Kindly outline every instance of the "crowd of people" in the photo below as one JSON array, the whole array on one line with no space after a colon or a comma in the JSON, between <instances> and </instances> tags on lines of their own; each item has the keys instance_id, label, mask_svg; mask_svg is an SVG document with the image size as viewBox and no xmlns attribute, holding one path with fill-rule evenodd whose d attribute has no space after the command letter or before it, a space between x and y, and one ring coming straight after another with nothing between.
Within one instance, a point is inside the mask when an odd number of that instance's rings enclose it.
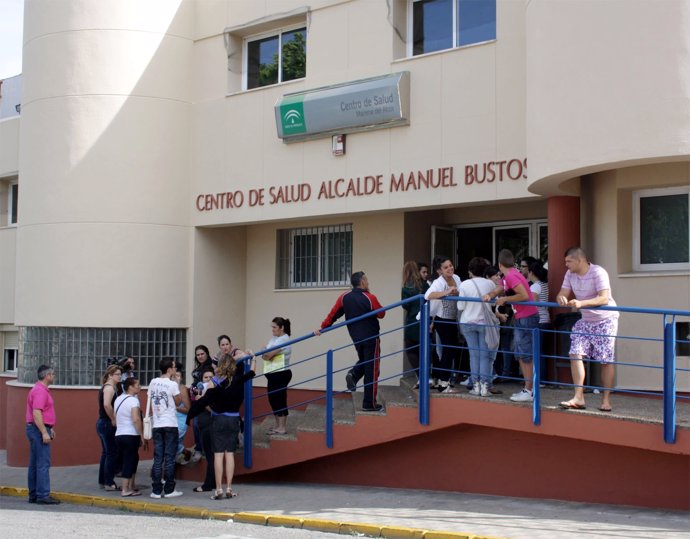
<instances>
[{"instance_id":1,"label":"crowd of people","mask_svg":"<svg viewBox=\"0 0 690 539\"><path fill-rule=\"evenodd\" d=\"M468 374L464 381L470 394L485 397L502 392L493 385L520 377L524 387L509 398L516 402L533 402L533 347L532 338L534 329L553 330L548 307L530 305L525 302L549 302L548 272L540 260L525 255L518 263L511 250L503 249L498 254L497 267L482 257L471 258L467 269L469 278L463 281L456 274L452 262L445 256L436 256L431 266L435 279L429 280L429 267L424 263L406 262L403 267L401 299L421 294L429 301L431 322L429 332L431 365L430 386L444 393L457 392L458 373ZM573 327L569 354L575 394L572 399L560 403L561 408L575 410L584 409L585 357L601 363L604 391L600 411L611 412L610 389L613 385L615 341L619 312L587 309L603 305L616 306L611 294L609 277L604 268L591 263L583 249L573 246L565 252L566 272L562 287L554 301L581 314L581 318ZM419 314L419 303L405 304L405 329L404 346L409 364L416 373L419 368ZM542 332L540 362L541 381L550 381L545 347L549 341L548 332ZM500 323L499 342L489 345L487 333L495 322ZM459 367L465 350L469 356L469 371ZM453 296L481 299L482 303L448 298ZM493 305L488 315L482 304L487 302ZM500 352L502 361L496 361Z\"/></svg>"},{"instance_id":2,"label":"crowd of people","mask_svg":"<svg viewBox=\"0 0 690 539\"><path fill-rule=\"evenodd\" d=\"M183 495L176 489L175 465L206 458L206 479L193 492L212 492L212 500L233 498L234 454L240 443L243 425L240 415L246 381L255 376L256 357L251 350L238 349L227 335L218 336L218 352L212 357L206 345L196 345L191 387L185 385L184 366L166 357L159 362L160 374L149 383L145 408L140 401L141 381L136 377L134 357L129 356L106 367L98 394L97 432L102 449L97 482L106 491L118 491L123 498L142 495L135 482L140 448L153 442L152 498L169 498ZM534 328L550 329L549 309L527 303L548 301L548 273L540 261L525 256L518 265L512 252L504 248L498 255L497 266L477 256L468 263L468 279L461 281L449 257L436 256L430 269L426 263L405 262L402 273L402 300L422 294L430 304L431 325L420 329L420 302L404 303L404 352L413 371L419 374L420 332L428 330L431 356L430 386L445 394L457 391L461 363L460 350L468 350L469 370L463 382L472 395L486 397L500 392L493 384L520 375L525 386L510 397L513 402L533 401L532 338ZM578 410L586 408L584 396L585 357L602 363L603 395L600 411L611 411L610 390L613 384L618 311L591 310L591 306L614 305L608 275L604 268L591 263L582 249L574 246L565 253L566 274L555 302L583 314L572 330L570 356L575 392L573 398L560 404L563 409ZM351 289L340 295L314 335L319 335L343 316L358 356L356 364L346 373L346 387L353 393L363 378L363 411L378 412L384 407L377 400L380 356L379 320L386 315L378 299L369 289L369 281L364 271L351 274ZM43 364L37 371L38 380L27 397L26 434L31 448L28 475L30 503L59 504L50 494L50 447L55 435L56 414L49 387L54 381L54 368ZM286 435L288 412L287 391L291 378L290 319L276 316L271 322L271 337L262 356L268 399L276 422L269 435ZM194 432L194 450L187 450L182 443L190 422ZM500 325L498 342L490 347L488 336L496 319ZM150 436L145 432L148 421L152 425ZM468 301L456 298L476 298L482 301ZM513 371L516 359L519 373ZM364 316L377 310L376 316Z\"/></svg>"},{"instance_id":3,"label":"crowd of people","mask_svg":"<svg viewBox=\"0 0 690 539\"><path fill-rule=\"evenodd\" d=\"M145 418L150 419L152 428L150 439L153 445L153 463L151 473L151 497L156 499L177 497L184 493L176 489L175 466L205 459L207 464L204 482L193 489L195 493L213 491L212 500L236 497L231 485L234 472L234 453L241 442L242 421L239 413L244 399L244 383L255 376L256 358L251 350L243 350L233 345L229 336L222 335L218 337L218 351L213 357L206 345L195 346L195 360L191 386L186 385L184 365L169 358L163 358L159 364L159 375L149 383L145 407L139 400L140 382L134 371L134 358L128 356L109 365L103 375L98 395L98 417L96 428L102 447L98 478L99 486L106 491L119 492L122 497L141 496L135 481L140 447L148 448L149 440L144 431ZM274 413L275 427L268 431L269 435L286 434L288 412L287 391L292 375L290 368L291 346L280 346L289 341L291 330L290 319L276 316L271 323L272 337L266 346L267 352L263 354L264 372L268 382L268 399ZM189 424L193 428L194 448L187 449L183 443ZM117 485L115 477L121 478L121 485Z\"/></svg>"}]
</instances>

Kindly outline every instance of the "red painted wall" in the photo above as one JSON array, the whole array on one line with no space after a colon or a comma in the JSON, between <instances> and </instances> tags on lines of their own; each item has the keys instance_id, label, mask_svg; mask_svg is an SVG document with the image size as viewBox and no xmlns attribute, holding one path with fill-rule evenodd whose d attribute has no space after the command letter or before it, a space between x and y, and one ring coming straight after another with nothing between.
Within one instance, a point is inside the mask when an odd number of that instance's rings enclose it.
<instances>
[{"instance_id":1,"label":"red painted wall","mask_svg":"<svg viewBox=\"0 0 690 539\"><path fill-rule=\"evenodd\" d=\"M7 383L16 379L16 376L6 375L3 374L0 378L0 449L7 449L7 412L6 414L7 406L7 402L8 390Z\"/></svg>"},{"instance_id":2,"label":"red painted wall","mask_svg":"<svg viewBox=\"0 0 690 539\"><path fill-rule=\"evenodd\" d=\"M51 454L53 466L65 466L95 464L99 462L101 453L100 441L96 432L96 422L98 417L97 388L80 389L51 386L50 390L55 402L57 418L55 439ZM0 378L0 432L6 443L0 447L7 449L7 461L10 466L24 467L28 465L29 448L25 433L25 423L26 399L30 387L23 385L6 385L4 378ZM320 396L322 392L299 390L290 390L289 403L298 403ZM254 403L253 416L266 413L271 410L266 397L259 397ZM192 429L189 429L185 438L185 446L190 447L194 445ZM139 453L142 459L152 458L152 443L148 451ZM146 405L146 390L142 390L140 397L142 411ZM254 388L254 396L266 394L266 388ZM303 409L306 405L298 408Z\"/></svg>"},{"instance_id":3,"label":"red painted wall","mask_svg":"<svg viewBox=\"0 0 690 539\"><path fill-rule=\"evenodd\" d=\"M459 425L449 428L303 463L238 478L239 482L256 481L279 481L361 485L463 492L521 497L555 499L690 510L690 459L688 455L668 454L586 441L478 426Z\"/></svg>"}]
</instances>

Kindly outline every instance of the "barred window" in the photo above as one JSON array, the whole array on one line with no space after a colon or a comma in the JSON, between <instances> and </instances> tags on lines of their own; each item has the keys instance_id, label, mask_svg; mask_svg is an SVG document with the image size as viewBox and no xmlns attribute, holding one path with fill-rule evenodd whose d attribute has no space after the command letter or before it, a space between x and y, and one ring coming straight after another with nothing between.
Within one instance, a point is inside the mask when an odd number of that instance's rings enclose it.
<instances>
[{"instance_id":1,"label":"barred window","mask_svg":"<svg viewBox=\"0 0 690 539\"><path fill-rule=\"evenodd\" d=\"M184 365L186 354L186 328L84 328L62 327L37 327L30 326L19 328L19 353L21 359L17 370L19 382L34 383L36 379L36 369L43 364L53 366L56 374L56 385L100 386L103 373L114 359L119 361L126 356L132 356L135 361L134 372L144 386L160 374L159 363L163 357L171 357Z\"/></svg>"},{"instance_id":2,"label":"barred window","mask_svg":"<svg viewBox=\"0 0 690 539\"><path fill-rule=\"evenodd\" d=\"M279 230L277 240L277 261L276 288L314 288L347 286L352 272L352 249L353 245L352 224Z\"/></svg>"}]
</instances>

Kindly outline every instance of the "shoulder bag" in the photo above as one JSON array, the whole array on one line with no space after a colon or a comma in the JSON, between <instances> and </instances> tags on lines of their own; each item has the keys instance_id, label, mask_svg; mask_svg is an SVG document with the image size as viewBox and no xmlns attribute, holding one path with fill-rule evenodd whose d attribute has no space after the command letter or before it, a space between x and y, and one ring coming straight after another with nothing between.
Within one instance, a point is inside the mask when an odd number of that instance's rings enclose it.
<instances>
[{"instance_id":1,"label":"shoulder bag","mask_svg":"<svg viewBox=\"0 0 690 539\"><path fill-rule=\"evenodd\" d=\"M152 417L150 414L150 406L151 404L150 387L148 392L147 390L147 402L146 411L145 415L143 419L143 437L146 441L152 439L152 427L153 429L152 421Z\"/></svg>"}]
</instances>

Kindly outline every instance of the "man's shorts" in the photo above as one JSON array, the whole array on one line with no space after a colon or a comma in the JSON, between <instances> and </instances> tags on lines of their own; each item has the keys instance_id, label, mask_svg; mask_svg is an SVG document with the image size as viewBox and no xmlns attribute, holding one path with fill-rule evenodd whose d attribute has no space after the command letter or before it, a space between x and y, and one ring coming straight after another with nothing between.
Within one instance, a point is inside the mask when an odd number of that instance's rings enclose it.
<instances>
[{"instance_id":1,"label":"man's shorts","mask_svg":"<svg viewBox=\"0 0 690 539\"><path fill-rule=\"evenodd\" d=\"M514 352L518 359L526 363L532 362L533 358L533 352L532 341L533 329L538 328L539 322L539 316L536 314L534 315L514 320Z\"/></svg>"},{"instance_id":2,"label":"man's shorts","mask_svg":"<svg viewBox=\"0 0 690 539\"><path fill-rule=\"evenodd\" d=\"M586 356L594 360L600 361L603 363L613 363L615 359L615 339L618 329L618 317L596 322L587 322L581 319L576 322L572 329L571 340L570 355Z\"/></svg>"}]
</instances>

